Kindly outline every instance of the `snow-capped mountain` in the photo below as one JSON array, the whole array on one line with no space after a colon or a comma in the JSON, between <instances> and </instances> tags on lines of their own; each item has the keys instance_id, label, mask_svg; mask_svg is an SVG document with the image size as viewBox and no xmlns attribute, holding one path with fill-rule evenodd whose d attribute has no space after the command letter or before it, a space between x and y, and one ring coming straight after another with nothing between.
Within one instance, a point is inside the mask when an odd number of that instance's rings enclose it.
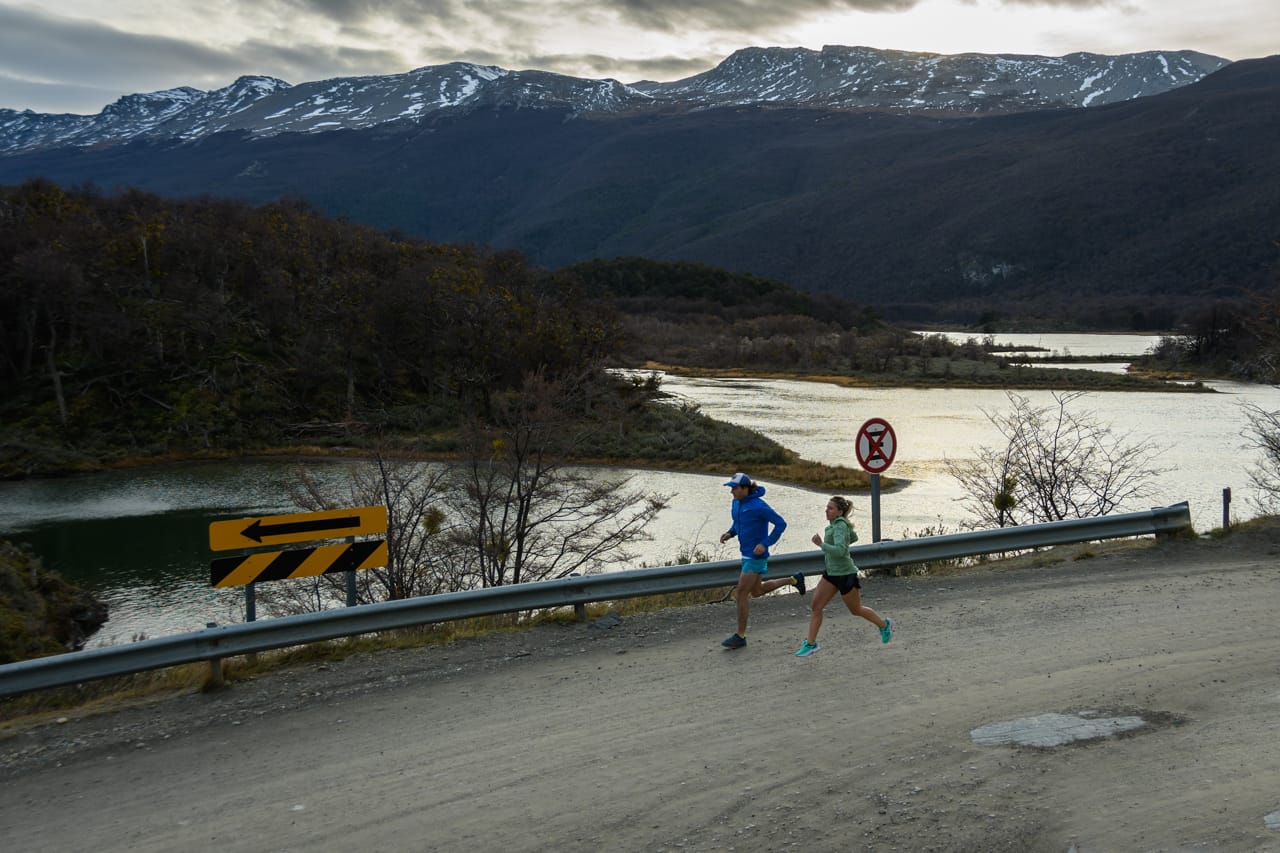
<instances>
[{"instance_id":1,"label":"snow-capped mountain","mask_svg":"<svg viewBox=\"0 0 1280 853\"><path fill-rule=\"evenodd\" d=\"M1194 82L1227 64L1227 60L1191 51L1134 53L1115 56L1078 52L1060 57L973 53L950 55L883 50L861 47L825 46L821 51L781 48L750 48L738 51L712 70L672 83L638 83L635 87L659 99L684 100L711 106L765 102L831 108L956 113L1002 113L1044 109L1096 106L1151 95Z\"/></svg>"},{"instance_id":2,"label":"snow-capped mountain","mask_svg":"<svg viewBox=\"0 0 1280 853\"><path fill-rule=\"evenodd\" d=\"M291 89L290 84L271 77L244 76L222 89L207 91L184 87L151 93L124 96L95 115L48 114L0 109L0 152L9 153L51 147L74 146L85 147L109 145L149 136L194 138L223 129L247 108L273 95Z\"/></svg>"},{"instance_id":3,"label":"snow-capped mountain","mask_svg":"<svg viewBox=\"0 0 1280 853\"><path fill-rule=\"evenodd\" d=\"M142 139L196 140L218 132L239 131L255 137L409 125L437 115L482 108L561 109L575 115L697 109L746 104L946 114L986 114L1093 106L1156 94L1196 81L1227 64L1229 60L1189 51L1107 55L1078 53L1060 57L973 54L945 55L832 46L817 51L801 48L750 48L738 51L708 72L670 83L641 82L629 86L610 79L594 81L541 71L517 71L457 62L394 75L339 78L295 85L269 77L242 77L226 88L206 92L188 87L123 97L95 116L55 115L0 109L0 153L11 154L55 147L95 147Z\"/></svg>"}]
</instances>

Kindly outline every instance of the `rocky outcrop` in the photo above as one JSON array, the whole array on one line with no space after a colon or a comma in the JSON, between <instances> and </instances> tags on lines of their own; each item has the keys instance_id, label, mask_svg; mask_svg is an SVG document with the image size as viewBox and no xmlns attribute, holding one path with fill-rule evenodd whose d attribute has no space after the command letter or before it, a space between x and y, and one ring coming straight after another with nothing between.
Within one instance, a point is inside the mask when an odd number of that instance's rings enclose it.
<instances>
[{"instance_id":1,"label":"rocky outcrop","mask_svg":"<svg viewBox=\"0 0 1280 853\"><path fill-rule=\"evenodd\" d=\"M0 540L0 664L8 663L82 648L89 637L108 620L107 606L86 590L69 583L53 572L47 571L31 550Z\"/></svg>"}]
</instances>

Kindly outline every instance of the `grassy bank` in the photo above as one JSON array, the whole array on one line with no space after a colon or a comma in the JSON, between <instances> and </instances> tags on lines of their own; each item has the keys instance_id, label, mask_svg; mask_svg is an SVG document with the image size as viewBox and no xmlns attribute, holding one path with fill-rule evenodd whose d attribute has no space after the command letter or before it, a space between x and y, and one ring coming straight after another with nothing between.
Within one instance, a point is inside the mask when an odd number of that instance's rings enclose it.
<instances>
[{"instance_id":1,"label":"grassy bank","mask_svg":"<svg viewBox=\"0 0 1280 853\"><path fill-rule=\"evenodd\" d=\"M862 491L869 488L869 477L864 471L802 459L779 443L745 427L715 420L691 405L677 405L649 400L613 420L585 421L562 427L574 436L557 452L566 462L584 465L635 468L725 476L744 469L763 480L826 491ZM460 427L439 428L426 432L373 433L353 424L344 429L340 425L314 442L269 444L257 447L192 447L148 453L107 444L37 457L31 456L4 472L8 477L69 475L194 460L226 460L261 457L290 458L329 457L364 458L376 453L392 458L450 461L461 460L464 442ZM884 488L892 487L891 481L883 477Z\"/></svg>"},{"instance_id":2,"label":"grassy bank","mask_svg":"<svg viewBox=\"0 0 1280 853\"><path fill-rule=\"evenodd\" d=\"M722 378L743 377L819 382L854 388L951 388L1009 390L1104 391L1216 393L1200 381L1182 373L1146 371L1118 374L1083 369L1034 367L1021 365L1002 365L997 362L942 358L920 359L911 369L889 372L865 371L851 374L815 373L802 370L762 370L738 368L707 368L647 362L642 369L660 371L677 376Z\"/></svg>"}]
</instances>

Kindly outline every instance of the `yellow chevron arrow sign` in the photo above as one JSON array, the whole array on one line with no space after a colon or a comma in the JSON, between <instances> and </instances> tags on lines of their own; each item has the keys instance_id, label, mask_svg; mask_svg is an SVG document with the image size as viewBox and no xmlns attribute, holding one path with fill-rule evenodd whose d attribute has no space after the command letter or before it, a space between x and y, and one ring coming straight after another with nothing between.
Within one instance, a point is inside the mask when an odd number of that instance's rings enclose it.
<instances>
[{"instance_id":1,"label":"yellow chevron arrow sign","mask_svg":"<svg viewBox=\"0 0 1280 853\"><path fill-rule=\"evenodd\" d=\"M216 559L211 564L211 586L216 587L227 587L267 581L316 576L323 574L383 567L388 563L388 550L385 540L367 540L362 542L330 545L276 552L261 552L241 556Z\"/></svg>"}]
</instances>

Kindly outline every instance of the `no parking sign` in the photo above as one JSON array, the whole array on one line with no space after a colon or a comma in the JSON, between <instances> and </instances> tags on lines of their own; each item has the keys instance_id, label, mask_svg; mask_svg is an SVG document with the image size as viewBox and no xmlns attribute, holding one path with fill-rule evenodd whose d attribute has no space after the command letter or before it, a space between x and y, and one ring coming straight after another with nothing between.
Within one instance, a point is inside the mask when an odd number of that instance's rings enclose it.
<instances>
[{"instance_id":1,"label":"no parking sign","mask_svg":"<svg viewBox=\"0 0 1280 853\"><path fill-rule=\"evenodd\" d=\"M888 422L880 418L871 418L862 425L858 432L856 442L856 456L861 466L867 471L874 474L882 473L890 466L896 453L896 437L892 428Z\"/></svg>"},{"instance_id":2,"label":"no parking sign","mask_svg":"<svg viewBox=\"0 0 1280 853\"><path fill-rule=\"evenodd\" d=\"M871 498L872 542L880 542L880 474L890 466L896 453L897 445L895 433L888 422L880 418L871 418L862 425L857 434L855 450L857 459L862 467L871 474Z\"/></svg>"}]
</instances>

